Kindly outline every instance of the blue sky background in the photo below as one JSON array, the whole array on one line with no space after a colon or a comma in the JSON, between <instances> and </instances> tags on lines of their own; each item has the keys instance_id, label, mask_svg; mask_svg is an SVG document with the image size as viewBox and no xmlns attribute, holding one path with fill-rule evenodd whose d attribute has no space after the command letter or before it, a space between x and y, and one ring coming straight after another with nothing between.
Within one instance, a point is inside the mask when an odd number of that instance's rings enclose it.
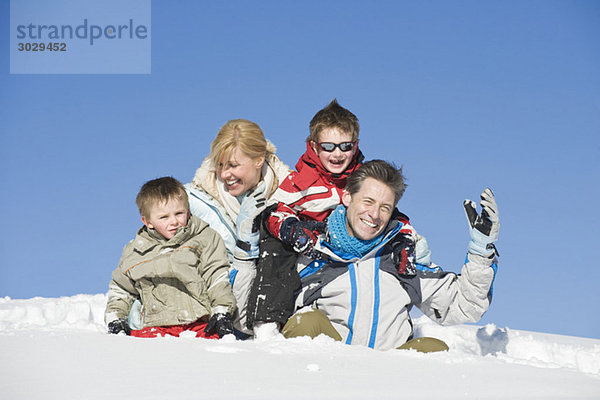
<instances>
[{"instance_id":1,"label":"blue sky background","mask_svg":"<svg viewBox=\"0 0 600 400\"><path fill-rule=\"evenodd\" d=\"M358 116L361 124L360 145L367 158L383 158L403 166L409 185L399 206L430 243L434 261L457 272L464 260L469 234L462 206L463 198L476 199L487 185L495 191L502 221L498 246L501 256L492 305L482 322L510 328L600 338L600 263L595 255L600 237L598 211L600 162L600 1L431 1L427 2L277 1L246 2L152 1L152 73L148 75L9 75L9 1L0 2L0 188L0 295L13 298L50 297L104 293L123 248L141 224L134 200L139 187L149 179L169 175L188 183L205 156L219 127L231 118L247 118L260 124L284 161L292 167L303 151L310 118L334 97Z\"/></svg>"}]
</instances>

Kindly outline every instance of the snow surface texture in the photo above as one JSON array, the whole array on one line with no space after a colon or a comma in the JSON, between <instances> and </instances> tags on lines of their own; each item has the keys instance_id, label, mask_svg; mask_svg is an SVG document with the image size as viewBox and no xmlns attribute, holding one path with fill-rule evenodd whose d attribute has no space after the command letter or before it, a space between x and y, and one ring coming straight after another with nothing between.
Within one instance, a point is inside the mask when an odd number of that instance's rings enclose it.
<instances>
[{"instance_id":1,"label":"snow surface texture","mask_svg":"<svg viewBox=\"0 0 600 400\"><path fill-rule=\"evenodd\" d=\"M196 339L193 335L152 339L108 335L103 320L106 296L99 294L57 298L36 298L25 300L0 299L0 399L236 399L372 399L408 398L415 399L600 399L600 340L503 329L490 325L482 327L471 325L440 327L423 316L415 320L415 336L432 336L444 340L450 347L449 353L421 354L414 351L378 351L359 346L347 346L325 337L284 339L280 334L264 341L235 341L232 335L220 340Z\"/></svg>"}]
</instances>

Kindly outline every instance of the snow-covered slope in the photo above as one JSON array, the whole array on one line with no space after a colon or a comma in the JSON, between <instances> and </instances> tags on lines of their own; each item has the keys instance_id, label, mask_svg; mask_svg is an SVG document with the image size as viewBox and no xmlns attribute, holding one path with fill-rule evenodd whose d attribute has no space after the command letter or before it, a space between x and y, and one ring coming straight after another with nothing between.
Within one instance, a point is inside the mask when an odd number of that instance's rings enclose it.
<instances>
[{"instance_id":1,"label":"snow-covered slope","mask_svg":"<svg viewBox=\"0 0 600 400\"><path fill-rule=\"evenodd\" d=\"M413 351L378 351L358 346L348 346L323 337L312 340L305 338L287 340L277 336L267 341L204 340L192 337L144 339L106 334L103 318L106 296L99 294L52 299L40 298L25 300L0 299L0 399L268 399L388 399L392 398L455 399L557 399L600 399L600 340L500 329L490 325L483 327L468 325L441 328L424 317L415 320L416 336L433 336L443 339L452 348L448 353L420 354Z\"/></svg>"}]
</instances>

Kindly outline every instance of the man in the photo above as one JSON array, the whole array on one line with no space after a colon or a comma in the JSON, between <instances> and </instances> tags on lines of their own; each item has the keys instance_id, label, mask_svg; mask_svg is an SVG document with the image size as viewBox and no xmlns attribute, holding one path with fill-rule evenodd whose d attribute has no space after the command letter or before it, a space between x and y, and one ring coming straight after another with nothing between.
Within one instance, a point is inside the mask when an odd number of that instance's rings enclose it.
<instances>
[{"instance_id":1,"label":"man","mask_svg":"<svg viewBox=\"0 0 600 400\"><path fill-rule=\"evenodd\" d=\"M360 126L357 116L334 100L314 115L309 125L309 135L306 139L306 150L296 164L296 171L290 173L270 199L270 203L276 202L273 207L264 212L262 216L266 230L261 233L260 258L257 264L256 275L248 300L248 328L254 329L255 333L273 333L279 331L294 311L294 294L302 287L296 268L297 252L310 256L315 242L325 226L324 222L340 203L348 177L360 166L364 158L359 148L359 136ZM430 252L425 238L415 234L417 238L415 256L418 268L430 268ZM409 222L407 218L402 221L405 230L409 230Z\"/></svg>"},{"instance_id":2,"label":"man","mask_svg":"<svg viewBox=\"0 0 600 400\"><path fill-rule=\"evenodd\" d=\"M413 335L409 311L415 305L430 318L443 325L477 322L488 308L491 301L491 289L496 271L495 247L499 226L497 208L492 191L486 188L481 196L482 213L478 215L473 202L466 200L464 206L469 222L471 238L466 262L460 274L441 271L422 271L398 262L398 258L414 264L414 231L403 229L403 218L397 218L394 210L405 189L402 171L381 160L373 160L362 165L348 180L342 199L343 204L336 208L327 221L327 235L320 238L315 248L319 255L311 259L299 258L298 268L302 281L302 289L296 300L297 312L283 328L284 336L291 337L308 335L314 337L322 333L349 344L357 344L379 349L397 348L403 346L425 351L448 349L442 341L430 340L423 343L407 342Z\"/></svg>"}]
</instances>

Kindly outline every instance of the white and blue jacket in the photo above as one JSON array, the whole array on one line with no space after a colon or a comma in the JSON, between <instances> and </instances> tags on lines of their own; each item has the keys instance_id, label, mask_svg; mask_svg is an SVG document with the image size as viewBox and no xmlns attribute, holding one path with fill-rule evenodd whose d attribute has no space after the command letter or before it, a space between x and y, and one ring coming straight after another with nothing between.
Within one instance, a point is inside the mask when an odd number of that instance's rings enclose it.
<instances>
[{"instance_id":1,"label":"white and blue jacket","mask_svg":"<svg viewBox=\"0 0 600 400\"><path fill-rule=\"evenodd\" d=\"M224 242L230 262L232 261L236 242L236 228L234 223L221 204L217 199L209 194L205 191L197 188L191 183L184 185L188 195L191 214L196 216L208 223L211 228L221 235Z\"/></svg>"},{"instance_id":2,"label":"white and blue jacket","mask_svg":"<svg viewBox=\"0 0 600 400\"><path fill-rule=\"evenodd\" d=\"M296 309L311 306L325 313L346 344L356 344L378 349L389 349L399 347L412 337L413 331L409 311L415 305L428 317L440 324L447 325L478 321L489 307L491 300L491 290L496 268L496 260L469 254L460 274L442 271L429 271L417 270L413 275L402 275L397 272L389 240L399 234L402 223L391 221L383 240L363 257L359 258L338 254L324 241L320 241L314 248L324 254L324 260L313 261L306 258L299 258L298 269L302 282L302 288L296 299Z\"/></svg>"},{"instance_id":3,"label":"white and blue jacket","mask_svg":"<svg viewBox=\"0 0 600 400\"><path fill-rule=\"evenodd\" d=\"M217 185L222 184L217 181L215 170L209 158L206 158L196 172L192 181L184 185L187 192L191 214L196 216L203 220L223 238L230 264L229 273L230 281L237 304L237 312L234 316L234 325L240 332L251 333L245 327L247 298L256 273L255 259L241 260L234 257L237 238L237 231L234 218L228 213L219 194ZM273 154L270 154L265 163L263 177L268 183L269 194L268 198L272 196L281 181L286 178L291 170Z\"/></svg>"}]
</instances>

